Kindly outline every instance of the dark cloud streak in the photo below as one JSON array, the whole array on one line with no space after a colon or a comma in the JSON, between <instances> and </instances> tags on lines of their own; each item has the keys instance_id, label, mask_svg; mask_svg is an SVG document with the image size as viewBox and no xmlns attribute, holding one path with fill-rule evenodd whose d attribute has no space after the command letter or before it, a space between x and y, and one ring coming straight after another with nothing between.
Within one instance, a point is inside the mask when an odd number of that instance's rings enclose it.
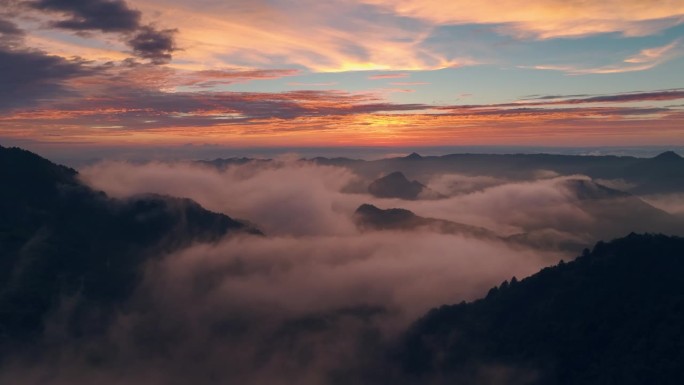
<instances>
[{"instance_id":1,"label":"dark cloud streak","mask_svg":"<svg viewBox=\"0 0 684 385\"><path fill-rule=\"evenodd\" d=\"M2 19L0 19L0 33L4 36L23 36L24 32L20 29L12 22Z\"/></svg>"},{"instance_id":2,"label":"dark cloud streak","mask_svg":"<svg viewBox=\"0 0 684 385\"><path fill-rule=\"evenodd\" d=\"M530 99L524 99L519 102L504 103L485 105L459 105L443 106L438 108L445 110L483 109L490 108L532 107L533 106L537 107L563 105L571 105L597 103L622 103L633 102L656 101L663 101L684 99L684 89L671 89L643 92L645 91L626 93L581 97L576 97L584 95L573 95L563 96L557 95L541 96Z\"/></svg>"},{"instance_id":3,"label":"dark cloud streak","mask_svg":"<svg viewBox=\"0 0 684 385\"><path fill-rule=\"evenodd\" d=\"M28 104L32 104L41 98L66 93L63 80L81 75L86 70L79 61L69 61L56 56L51 56L39 51L32 51L16 52L0 49L0 82L3 88L3 97L0 97L0 108L15 107L24 107Z\"/></svg>"},{"instance_id":4,"label":"dark cloud streak","mask_svg":"<svg viewBox=\"0 0 684 385\"><path fill-rule=\"evenodd\" d=\"M174 29L156 30L148 25L140 28L137 34L127 42L133 49L134 53L139 57L150 60L153 64L162 64L172 60L172 52L177 50L174 39L174 34L178 31Z\"/></svg>"},{"instance_id":5,"label":"dark cloud streak","mask_svg":"<svg viewBox=\"0 0 684 385\"><path fill-rule=\"evenodd\" d=\"M142 15L140 11L133 9L123 0L37 0L29 3L31 8L45 12L55 12L66 16L68 18L51 23L53 27L80 32L97 31L122 34L135 55L144 59L148 59L155 64L162 64L171 60L173 52L177 50L174 37L177 30L173 29L166 29L160 30L150 25L144 25L141 21Z\"/></svg>"},{"instance_id":6,"label":"dark cloud streak","mask_svg":"<svg viewBox=\"0 0 684 385\"><path fill-rule=\"evenodd\" d=\"M182 121L185 125L189 121L216 124L216 115L225 114L240 114L242 119L230 119L234 121L245 121L251 119L266 119L270 118L289 119L304 117L337 116L381 112L422 110L430 107L422 104L397 104L383 101L372 94L359 94L337 91L315 90L303 90L283 92L176 92L172 93L139 87L132 81L123 76L114 75L107 81L112 83L105 87L96 96L85 100L65 101L53 107L61 111L83 111L116 110L121 112L117 116L123 117L153 114L156 119L170 118L165 123L171 125ZM108 113L112 118L116 117Z\"/></svg>"},{"instance_id":7,"label":"dark cloud streak","mask_svg":"<svg viewBox=\"0 0 684 385\"><path fill-rule=\"evenodd\" d=\"M24 32L13 23L6 20L0 19L0 82L3 91L0 95L0 111L13 108L23 108L34 105L42 99L68 94L68 90L64 83L66 80L91 73L91 69L87 68L82 60L76 59L69 60L37 50L28 50L23 47Z\"/></svg>"},{"instance_id":8,"label":"dark cloud streak","mask_svg":"<svg viewBox=\"0 0 684 385\"><path fill-rule=\"evenodd\" d=\"M80 31L99 30L103 32L129 32L137 30L140 26L141 13L128 7L124 1L118 0L40 0L30 3L32 7L39 10L57 12L67 15L69 19L53 22L54 27Z\"/></svg>"}]
</instances>

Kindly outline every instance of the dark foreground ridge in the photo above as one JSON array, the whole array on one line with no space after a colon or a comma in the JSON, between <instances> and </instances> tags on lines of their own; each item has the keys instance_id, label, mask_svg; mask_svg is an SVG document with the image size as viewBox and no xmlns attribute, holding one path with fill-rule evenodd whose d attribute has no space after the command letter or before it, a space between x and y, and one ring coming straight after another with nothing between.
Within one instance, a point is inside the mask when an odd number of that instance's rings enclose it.
<instances>
[{"instance_id":1,"label":"dark foreground ridge","mask_svg":"<svg viewBox=\"0 0 684 385\"><path fill-rule=\"evenodd\" d=\"M106 330L108 315L113 314L115 307L129 296L139 281L142 265L153 255L162 255L198 241L214 241L229 233L245 232L259 234L257 230L224 215L207 211L192 200L155 195L146 195L123 200L109 198L104 193L93 190L79 181L75 170L54 164L30 152L16 148L0 148L0 357L7 352L8 343L33 340L41 335L46 315L68 297L75 301L69 320L70 331L76 336Z\"/></svg>"},{"instance_id":2,"label":"dark foreground ridge","mask_svg":"<svg viewBox=\"0 0 684 385\"><path fill-rule=\"evenodd\" d=\"M440 307L431 311L413 325L403 338L399 348L392 352L391 367L397 369L397 383L445 384L450 383L479 384L684 384L684 373L681 369L684 355L684 238L658 235L632 235L607 243L599 242L591 252L587 251L574 261L547 268L521 282L514 279L490 290L486 298L474 302Z\"/></svg>"}]
</instances>

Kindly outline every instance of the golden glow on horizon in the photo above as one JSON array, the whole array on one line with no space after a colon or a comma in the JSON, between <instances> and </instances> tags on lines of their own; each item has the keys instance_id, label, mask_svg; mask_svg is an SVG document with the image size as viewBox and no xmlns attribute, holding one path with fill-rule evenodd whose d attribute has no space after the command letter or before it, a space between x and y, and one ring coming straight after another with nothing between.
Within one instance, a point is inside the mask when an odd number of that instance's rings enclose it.
<instances>
[{"instance_id":1,"label":"golden glow on horizon","mask_svg":"<svg viewBox=\"0 0 684 385\"><path fill-rule=\"evenodd\" d=\"M4 132L15 138L31 138L46 142L92 142L127 145L177 145L195 142L242 146L348 146L361 145L404 146L457 145L461 144L478 145L534 144L545 145L570 141L577 145L621 144L626 145L646 144L643 139L645 134L654 143L667 142L671 144L684 145L680 130L684 122L684 113L642 119L605 115L599 117L587 111L569 111L553 111L541 114L531 112L501 116L401 114L365 114L285 119L271 118L242 123L220 124L204 127L193 126L155 127L144 129L134 129L111 122L103 122L87 127L77 125L58 128L59 124L41 125L41 129L9 129ZM30 120L31 116L27 114L21 118L15 116L9 124L20 128L22 118ZM6 122L3 118L0 122L7 128ZM586 124L586 119L592 119L592 124ZM63 135L54 135L61 131Z\"/></svg>"}]
</instances>

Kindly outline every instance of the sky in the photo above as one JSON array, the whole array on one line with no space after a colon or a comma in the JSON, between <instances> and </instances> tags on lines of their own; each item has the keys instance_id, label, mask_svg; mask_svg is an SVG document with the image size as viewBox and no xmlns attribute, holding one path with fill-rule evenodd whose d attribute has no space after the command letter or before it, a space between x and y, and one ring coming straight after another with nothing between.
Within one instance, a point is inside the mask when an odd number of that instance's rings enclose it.
<instances>
[{"instance_id":1,"label":"sky","mask_svg":"<svg viewBox=\"0 0 684 385\"><path fill-rule=\"evenodd\" d=\"M88 152L110 149L181 148L306 148L472 146L684 146L684 0L605 0L600 2L579 0L451 0L357 0L353 1L275 0L233 1L203 0L0 0L0 144Z\"/></svg>"}]
</instances>

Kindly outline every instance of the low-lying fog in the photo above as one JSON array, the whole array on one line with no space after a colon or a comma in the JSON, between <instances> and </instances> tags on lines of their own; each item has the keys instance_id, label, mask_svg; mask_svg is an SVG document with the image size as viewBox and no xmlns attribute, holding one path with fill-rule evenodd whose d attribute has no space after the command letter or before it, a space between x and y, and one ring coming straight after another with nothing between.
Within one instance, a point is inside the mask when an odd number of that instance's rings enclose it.
<instances>
[{"instance_id":1,"label":"low-lying fog","mask_svg":"<svg viewBox=\"0 0 684 385\"><path fill-rule=\"evenodd\" d=\"M230 236L215 244L199 244L157 259L146 266L145 279L104 340L67 342L49 359L34 365L34 378L21 378L28 384L51 379L51 384L184 384L188 383L293 384L334 384L349 375L390 338L433 307L484 297L488 289L514 276L520 279L562 259L571 259L604 234L593 233L621 209L580 198L567 181L590 180L582 176L561 176L541 171L536 180L512 182L500 177L447 174L431 176L424 184L445 198L409 200L375 198L362 190L371 181L362 179L348 169L288 159L271 162L254 162L222 168L196 163L159 163L137 164L105 162L81 170L81 178L89 185L119 199L145 192L192 198L206 208L256 225L266 236ZM496 233L501 239L435 232L426 227L413 231L360 231L354 222L354 211L365 202L381 208L405 208L420 216L483 227ZM0 374L0 382L14 379L28 365L22 362ZM659 207L682 210L673 200L652 198ZM629 218L622 215L619 227L600 230L621 232ZM517 234L527 234L528 243L508 241ZM537 247L571 242L579 248ZM59 330L60 313L51 317L52 330ZM60 342L59 332L47 336Z\"/></svg>"}]
</instances>

